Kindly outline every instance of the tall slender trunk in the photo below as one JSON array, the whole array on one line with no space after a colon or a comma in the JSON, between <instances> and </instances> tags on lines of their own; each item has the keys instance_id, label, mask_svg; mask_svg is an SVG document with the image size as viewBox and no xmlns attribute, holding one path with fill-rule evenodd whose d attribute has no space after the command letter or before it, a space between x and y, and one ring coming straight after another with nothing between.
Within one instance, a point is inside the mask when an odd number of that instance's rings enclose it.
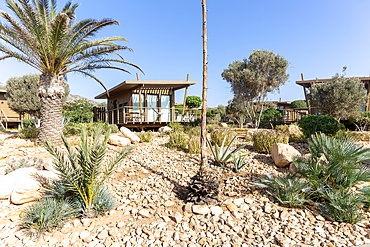
<instances>
[{"instance_id":1,"label":"tall slender trunk","mask_svg":"<svg viewBox=\"0 0 370 247\"><path fill-rule=\"evenodd\" d=\"M203 82L202 103L202 109L201 136L201 158L200 169L202 173L203 169L203 168L206 163L206 113L207 91L207 37L206 26L207 22L206 15L206 0L202 0L203 23Z\"/></svg>"},{"instance_id":2,"label":"tall slender trunk","mask_svg":"<svg viewBox=\"0 0 370 247\"><path fill-rule=\"evenodd\" d=\"M42 74L40 77L40 82L39 93L41 100L41 108L40 112L41 122L40 133L36 142L41 143L45 139L52 140L54 144L58 145L62 143L61 137L62 131L62 116L63 98L65 91L64 89L65 83L64 77L50 74Z\"/></svg>"}]
</instances>

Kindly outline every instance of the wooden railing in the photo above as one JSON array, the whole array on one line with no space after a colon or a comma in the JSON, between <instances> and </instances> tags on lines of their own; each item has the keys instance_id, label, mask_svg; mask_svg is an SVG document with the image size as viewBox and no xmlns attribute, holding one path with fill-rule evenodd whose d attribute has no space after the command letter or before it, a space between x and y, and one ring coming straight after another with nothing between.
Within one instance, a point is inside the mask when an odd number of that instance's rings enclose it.
<instances>
[{"instance_id":1,"label":"wooden railing","mask_svg":"<svg viewBox=\"0 0 370 247\"><path fill-rule=\"evenodd\" d=\"M0 125L2 128L7 130L8 128L8 124L9 120L3 109L1 109L0 114ZM3 123L5 123L5 127L4 125Z\"/></svg>"},{"instance_id":2,"label":"wooden railing","mask_svg":"<svg viewBox=\"0 0 370 247\"><path fill-rule=\"evenodd\" d=\"M104 122L108 122L110 124L119 124L142 123L157 123L180 122L189 122L197 119L199 110L193 109L185 109L184 114L182 114L183 110L182 108L173 108L151 107L141 107L141 113L140 111L140 107L124 106L113 109L108 110L104 107L94 107L94 121L96 122L100 121Z\"/></svg>"},{"instance_id":3,"label":"wooden railing","mask_svg":"<svg viewBox=\"0 0 370 247\"><path fill-rule=\"evenodd\" d=\"M286 123L290 123L297 122L304 116L309 115L308 109L304 108L300 109L283 109L283 117L278 119L277 121L279 122Z\"/></svg>"}]
</instances>

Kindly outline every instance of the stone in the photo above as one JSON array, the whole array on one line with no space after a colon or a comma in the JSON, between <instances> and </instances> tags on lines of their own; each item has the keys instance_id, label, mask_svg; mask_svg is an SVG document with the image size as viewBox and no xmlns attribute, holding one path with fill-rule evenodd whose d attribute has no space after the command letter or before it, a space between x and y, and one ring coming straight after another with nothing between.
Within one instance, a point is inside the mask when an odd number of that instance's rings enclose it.
<instances>
[{"instance_id":1,"label":"stone","mask_svg":"<svg viewBox=\"0 0 370 247\"><path fill-rule=\"evenodd\" d=\"M172 128L171 128L167 126L163 126L159 128L158 131L163 134L164 133L172 132Z\"/></svg>"},{"instance_id":2,"label":"stone","mask_svg":"<svg viewBox=\"0 0 370 247\"><path fill-rule=\"evenodd\" d=\"M227 123L219 123L219 126L225 128L227 128L227 126L228 128Z\"/></svg>"},{"instance_id":3,"label":"stone","mask_svg":"<svg viewBox=\"0 0 370 247\"><path fill-rule=\"evenodd\" d=\"M239 199L234 199L233 203L237 206L239 207L244 203L244 199L242 198L237 198Z\"/></svg>"},{"instance_id":4,"label":"stone","mask_svg":"<svg viewBox=\"0 0 370 247\"><path fill-rule=\"evenodd\" d=\"M300 128L300 127L296 125L290 124L286 130L285 133L291 135L298 135L298 136L303 134L303 133Z\"/></svg>"},{"instance_id":5,"label":"stone","mask_svg":"<svg viewBox=\"0 0 370 247\"><path fill-rule=\"evenodd\" d=\"M131 144L131 140L128 138L117 135L110 135L109 140L108 138L108 143L111 145L122 147L126 146Z\"/></svg>"},{"instance_id":6,"label":"stone","mask_svg":"<svg viewBox=\"0 0 370 247\"><path fill-rule=\"evenodd\" d=\"M29 178L31 174L35 174L37 171L35 168L31 167L27 168L20 168L4 176L0 177L0 199L8 199L14 190L17 184Z\"/></svg>"},{"instance_id":7,"label":"stone","mask_svg":"<svg viewBox=\"0 0 370 247\"><path fill-rule=\"evenodd\" d=\"M166 207L170 207L174 205L176 203L170 200L169 200L165 202L164 205Z\"/></svg>"},{"instance_id":8,"label":"stone","mask_svg":"<svg viewBox=\"0 0 370 247\"><path fill-rule=\"evenodd\" d=\"M204 215L209 213L210 212L210 208L209 210L208 206L200 205L194 205L192 206L192 210L195 214L199 214Z\"/></svg>"},{"instance_id":9,"label":"stone","mask_svg":"<svg viewBox=\"0 0 370 247\"><path fill-rule=\"evenodd\" d=\"M121 127L120 130L124 137L128 138L133 143L138 143L140 142L140 138L134 133L129 130L129 129L125 127Z\"/></svg>"},{"instance_id":10,"label":"stone","mask_svg":"<svg viewBox=\"0 0 370 247\"><path fill-rule=\"evenodd\" d=\"M138 215L139 215L145 218L149 218L150 216L150 214L148 210L146 209L140 209L142 210L138 211Z\"/></svg>"},{"instance_id":11,"label":"stone","mask_svg":"<svg viewBox=\"0 0 370 247\"><path fill-rule=\"evenodd\" d=\"M231 212L236 211L238 211L238 207L233 203L231 203L226 206Z\"/></svg>"},{"instance_id":12,"label":"stone","mask_svg":"<svg viewBox=\"0 0 370 247\"><path fill-rule=\"evenodd\" d=\"M287 144L280 143L276 143L272 148L272 150L271 155L273 159L276 166L283 168L289 166L289 164L293 161L292 158L295 155L300 155L299 151L298 151L293 147Z\"/></svg>"},{"instance_id":13,"label":"stone","mask_svg":"<svg viewBox=\"0 0 370 247\"><path fill-rule=\"evenodd\" d=\"M221 207L217 206L214 206L210 207L210 208L212 215L219 215L223 214L223 209Z\"/></svg>"},{"instance_id":14,"label":"stone","mask_svg":"<svg viewBox=\"0 0 370 247\"><path fill-rule=\"evenodd\" d=\"M174 215L175 221L176 223L180 223L181 222L183 217L181 213L177 212L176 211Z\"/></svg>"}]
</instances>

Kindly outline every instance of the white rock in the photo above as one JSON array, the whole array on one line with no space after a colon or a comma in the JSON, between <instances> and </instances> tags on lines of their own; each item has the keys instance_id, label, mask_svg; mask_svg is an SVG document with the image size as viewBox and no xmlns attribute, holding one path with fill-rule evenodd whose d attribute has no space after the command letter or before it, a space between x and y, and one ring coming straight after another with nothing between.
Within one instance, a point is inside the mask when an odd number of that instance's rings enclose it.
<instances>
[{"instance_id":1,"label":"white rock","mask_svg":"<svg viewBox=\"0 0 370 247\"><path fill-rule=\"evenodd\" d=\"M209 210L208 206L198 205L194 205L192 206L192 210L195 214L199 214L204 215L209 213L210 212L210 208Z\"/></svg>"},{"instance_id":2,"label":"white rock","mask_svg":"<svg viewBox=\"0 0 370 247\"><path fill-rule=\"evenodd\" d=\"M234 201L233 201L235 205L239 207L244 203L244 199L242 198L237 198L239 199L234 199Z\"/></svg>"},{"instance_id":3,"label":"white rock","mask_svg":"<svg viewBox=\"0 0 370 247\"><path fill-rule=\"evenodd\" d=\"M25 177L23 180L18 182L15 187L11 195L10 196L11 202L14 204L23 204L25 203L34 201L41 198L42 196L42 192L40 191L41 185L36 179L30 176L29 177Z\"/></svg>"},{"instance_id":4,"label":"white rock","mask_svg":"<svg viewBox=\"0 0 370 247\"><path fill-rule=\"evenodd\" d=\"M223 209L221 207L217 206L214 206L210 207L210 208L212 215L221 215L223 213Z\"/></svg>"},{"instance_id":5,"label":"white rock","mask_svg":"<svg viewBox=\"0 0 370 247\"><path fill-rule=\"evenodd\" d=\"M143 209L139 211L138 210L138 215L139 215L145 218L149 218L150 216L150 214L148 210L147 209Z\"/></svg>"},{"instance_id":6,"label":"white rock","mask_svg":"<svg viewBox=\"0 0 370 247\"><path fill-rule=\"evenodd\" d=\"M176 223L180 223L183 217L181 213L177 212L176 211L174 215L175 221Z\"/></svg>"},{"instance_id":7,"label":"white rock","mask_svg":"<svg viewBox=\"0 0 370 247\"><path fill-rule=\"evenodd\" d=\"M161 127L160 127L158 131L163 134L163 133L172 132L172 128L171 128L167 126L163 126Z\"/></svg>"},{"instance_id":8,"label":"white rock","mask_svg":"<svg viewBox=\"0 0 370 247\"><path fill-rule=\"evenodd\" d=\"M90 236L90 232L88 231L84 231L80 233L80 239L84 240L85 239Z\"/></svg>"},{"instance_id":9,"label":"white rock","mask_svg":"<svg viewBox=\"0 0 370 247\"><path fill-rule=\"evenodd\" d=\"M109 140L108 138L108 143L111 145L122 147L126 146L131 144L130 138L129 140L128 138L117 135L110 135Z\"/></svg>"},{"instance_id":10,"label":"white rock","mask_svg":"<svg viewBox=\"0 0 370 247\"><path fill-rule=\"evenodd\" d=\"M136 143L140 142L140 138L134 133L129 130L129 129L125 127L121 127L120 130L123 135L129 139L132 143Z\"/></svg>"},{"instance_id":11,"label":"white rock","mask_svg":"<svg viewBox=\"0 0 370 247\"><path fill-rule=\"evenodd\" d=\"M276 166L281 167L287 167L292 161L292 156L296 155L300 155L299 151L298 151L293 147L287 144L280 143L276 143L272 148L272 150L271 155L273 159Z\"/></svg>"}]
</instances>

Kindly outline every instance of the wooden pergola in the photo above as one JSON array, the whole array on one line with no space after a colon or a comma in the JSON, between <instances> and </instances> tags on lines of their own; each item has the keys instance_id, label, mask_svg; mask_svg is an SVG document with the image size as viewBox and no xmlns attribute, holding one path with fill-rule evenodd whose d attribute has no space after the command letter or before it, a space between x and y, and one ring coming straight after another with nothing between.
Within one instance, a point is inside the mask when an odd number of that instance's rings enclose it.
<instances>
[{"instance_id":1,"label":"wooden pergola","mask_svg":"<svg viewBox=\"0 0 370 247\"><path fill-rule=\"evenodd\" d=\"M304 94L307 106L307 107L309 110L310 113L311 111L311 109L309 107L310 104L309 103L306 90L310 88L312 84L317 83L322 83L334 80L332 78L328 79L318 79L308 80L304 80L304 76L302 73L301 76L302 80L300 81L296 81L296 85L297 84L303 87ZM344 79L358 78L364 85L364 89L368 90L367 91L368 100L365 109L366 111L370 111L370 100L369 96L370 92L370 77L347 77Z\"/></svg>"}]
</instances>

